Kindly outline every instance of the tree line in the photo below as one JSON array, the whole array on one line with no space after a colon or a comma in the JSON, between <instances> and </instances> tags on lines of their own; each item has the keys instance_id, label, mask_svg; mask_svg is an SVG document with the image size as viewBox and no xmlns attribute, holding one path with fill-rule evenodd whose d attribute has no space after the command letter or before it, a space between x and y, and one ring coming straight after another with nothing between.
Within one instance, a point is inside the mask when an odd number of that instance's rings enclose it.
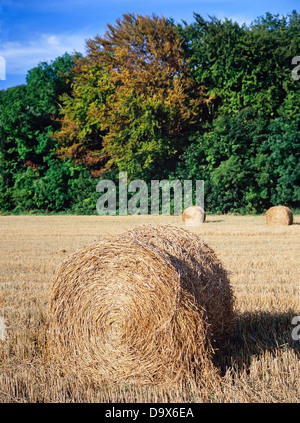
<instances>
[{"instance_id":1,"label":"tree line","mask_svg":"<svg viewBox=\"0 0 300 423\"><path fill-rule=\"evenodd\" d=\"M86 54L65 54L49 63L41 63L27 73L26 84L0 91L0 212L66 212L92 214L96 212L97 191L96 186L100 179L117 180L119 172L127 172L128 180L142 179L148 183L152 180L205 180L205 206L207 211L215 213L260 213L272 205L283 204L296 208L300 206L300 81L292 77L292 59L300 54L300 15L294 11L285 17L268 13L248 25L210 17L206 19L195 12L193 22L189 24L162 17L126 14L113 25L109 24L105 34L86 41Z\"/></svg>"}]
</instances>

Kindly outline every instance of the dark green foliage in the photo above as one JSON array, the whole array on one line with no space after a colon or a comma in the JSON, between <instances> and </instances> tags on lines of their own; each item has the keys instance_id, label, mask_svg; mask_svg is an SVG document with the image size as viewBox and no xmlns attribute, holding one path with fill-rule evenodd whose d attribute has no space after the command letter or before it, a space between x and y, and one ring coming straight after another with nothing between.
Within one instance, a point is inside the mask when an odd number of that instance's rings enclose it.
<instances>
[{"instance_id":1,"label":"dark green foliage","mask_svg":"<svg viewBox=\"0 0 300 423\"><path fill-rule=\"evenodd\" d=\"M292 204L299 208L300 202L300 133L298 129L298 123L278 118L270 123L270 134L268 138L268 142L266 147L269 153L267 157L266 164L269 168L273 170L273 176L275 180L275 189L270 197L273 204Z\"/></svg>"},{"instance_id":2,"label":"dark green foliage","mask_svg":"<svg viewBox=\"0 0 300 423\"><path fill-rule=\"evenodd\" d=\"M267 121L252 109L245 109L234 117L226 116L221 116L215 120L212 130L196 137L183 156L178 173L184 173L186 178L193 179L203 179L205 183L205 195L206 207L217 212L238 211L243 212L260 211L268 196L264 189L269 183L268 176L261 173L264 162L261 150L267 140Z\"/></svg>"},{"instance_id":3,"label":"dark green foliage","mask_svg":"<svg viewBox=\"0 0 300 423\"><path fill-rule=\"evenodd\" d=\"M277 116L277 111L291 90L298 91L291 76L291 62L293 57L300 54L300 17L295 10L291 15L281 18L277 15L273 16L267 12L265 17L259 18L248 27L246 25L240 26L235 22L227 19L223 22L215 18L206 21L199 15L195 13L195 22L190 25L179 26L178 30L185 39L185 49L191 63L195 78L206 86L209 94L215 93L219 96L222 106L220 112L224 114L231 114L238 113L242 108L249 107L255 108L268 117Z\"/></svg>"},{"instance_id":4,"label":"dark green foliage","mask_svg":"<svg viewBox=\"0 0 300 423\"><path fill-rule=\"evenodd\" d=\"M206 184L205 198L207 210L218 212L260 212L273 204L286 204L293 207L299 207L300 201L299 157L300 145L299 133L300 117L300 81L294 81L291 75L292 67L292 58L300 54L300 16L295 11L286 17L273 16L268 13L249 26L241 26L229 20L222 22L214 17L207 21L195 13L195 22L190 25L181 25L177 28L180 34L185 37L185 50L191 64L195 78L206 86L208 93L218 95L218 110L214 110L214 120L210 129L190 138L191 144L187 147L178 165L177 175L189 178L204 179Z\"/></svg>"},{"instance_id":5,"label":"dark green foliage","mask_svg":"<svg viewBox=\"0 0 300 423\"><path fill-rule=\"evenodd\" d=\"M68 185L72 174L72 166L69 162L58 160L56 156L57 143L51 135L61 126L58 120L60 107L60 96L70 90L71 75L70 70L74 65L72 57L66 54L50 64L42 63L35 68L28 72L26 85L17 86L1 92L0 97L0 211L12 211L16 212L29 211L60 211L70 207L72 203Z\"/></svg>"}]
</instances>

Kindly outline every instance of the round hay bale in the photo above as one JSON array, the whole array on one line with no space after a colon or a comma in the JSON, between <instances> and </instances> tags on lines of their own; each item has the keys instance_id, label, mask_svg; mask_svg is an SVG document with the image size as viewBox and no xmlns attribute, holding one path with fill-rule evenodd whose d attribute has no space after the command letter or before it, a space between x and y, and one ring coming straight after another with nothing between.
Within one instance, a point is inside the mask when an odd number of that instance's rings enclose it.
<instances>
[{"instance_id":1,"label":"round hay bale","mask_svg":"<svg viewBox=\"0 0 300 423\"><path fill-rule=\"evenodd\" d=\"M227 272L213 250L201 240L199 236L175 225L141 225L123 234L126 238L130 237L141 242L145 245L158 249L161 253L174 267L180 276L183 289L192 294L199 309L205 310L204 318L208 324L209 332L209 337L214 347L221 348L225 342L229 339L233 332L234 316L234 303L235 299Z\"/></svg>"},{"instance_id":2,"label":"round hay bale","mask_svg":"<svg viewBox=\"0 0 300 423\"><path fill-rule=\"evenodd\" d=\"M184 211L182 215L182 220L186 225L187 226L197 226L205 222L206 218L206 214L203 208L202 208L198 206L191 206L184 210Z\"/></svg>"},{"instance_id":3,"label":"round hay bale","mask_svg":"<svg viewBox=\"0 0 300 423\"><path fill-rule=\"evenodd\" d=\"M293 214L291 210L288 207L284 206L275 206L270 208L269 208L266 213L266 224L271 225L292 225L293 223Z\"/></svg>"},{"instance_id":4,"label":"round hay bale","mask_svg":"<svg viewBox=\"0 0 300 423\"><path fill-rule=\"evenodd\" d=\"M198 293L197 284L186 280L187 272L179 258L175 265L159 249L124 234L85 246L69 257L58 269L50 293L50 321L47 345L51 358L57 360L65 370L82 374L90 380L107 380L112 382L165 383L185 380L190 377L202 379L207 372L214 371L211 359L212 349L208 335L208 326L204 311L196 300Z\"/></svg>"}]
</instances>

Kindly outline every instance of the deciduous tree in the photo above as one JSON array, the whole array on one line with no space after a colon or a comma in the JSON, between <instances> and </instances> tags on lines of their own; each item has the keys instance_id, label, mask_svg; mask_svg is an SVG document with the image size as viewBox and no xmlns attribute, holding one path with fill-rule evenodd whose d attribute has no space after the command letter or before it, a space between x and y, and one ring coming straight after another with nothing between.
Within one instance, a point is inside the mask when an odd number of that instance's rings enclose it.
<instances>
[{"instance_id":1,"label":"deciduous tree","mask_svg":"<svg viewBox=\"0 0 300 423\"><path fill-rule=\"evenodd\" d=\"M60 151L62 155L84 160L93 166L97 160L103 166L102 158L106 160L105 169L112 167L127 171L129 177L149 177L171 167L172 161L177 158L188 135L196 128L201 127L208 117L208 103L213 100L206 96L204 87L193 79L182 48L182 41L170 20L162 17L127 14L114 25L109 25L105 34L87 41L87 56L77 61L72 97L65 98L63 130L57 135L62 147Z\"/></svg>"}]
</instances>

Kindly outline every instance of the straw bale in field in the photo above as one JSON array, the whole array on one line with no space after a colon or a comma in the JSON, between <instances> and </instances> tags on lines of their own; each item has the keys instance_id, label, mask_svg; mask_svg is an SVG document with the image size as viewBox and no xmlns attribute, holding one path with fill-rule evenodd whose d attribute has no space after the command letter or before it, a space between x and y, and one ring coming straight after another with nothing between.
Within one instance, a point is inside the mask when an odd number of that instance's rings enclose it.
<instances>
[{"instance_id":1,"label":"straw bale in field","mask_svg":"<svg viewBox=\"0 0 300 423\"><path fill-rule=\"evenodd\" d=\"M266 223L269 225L292 225L293 223L293 214L291 210L287 207L283 206L275 206L270 208L269 208L266 213Z\"/></svg>"},{"instance_id":2,"label":"straw bale in field","mask_svg":"<svg viewBox=\"0 0 300 423\"><path fill-rule=\"evenodd\" d=\"M144 383L171 383L192 378L202 380L214 371L211 359L213 352L211 335L221 340L228 332L232 310L232 295L226 273L213 251L192 234L172 225L142 225L135 229L82 248L68 258L58 269L50 292L50 322L48 338L48 349L52 358L57 359L66 369L83 372L90 379Z\"/></svg>"},{"instance_id":3,"label":"straw bale in field","mask_svg":"<svg viewBox=\"0 0 300 423\"><path fill-rule=\"evenodd\" d=\"M187 226L197 226L205 222L206 218L206 214L204 210L204 209L198 206L191 206L187 208L183 212L182 216L182 220L186 225Z\"/></svg>"}]
</instances>

